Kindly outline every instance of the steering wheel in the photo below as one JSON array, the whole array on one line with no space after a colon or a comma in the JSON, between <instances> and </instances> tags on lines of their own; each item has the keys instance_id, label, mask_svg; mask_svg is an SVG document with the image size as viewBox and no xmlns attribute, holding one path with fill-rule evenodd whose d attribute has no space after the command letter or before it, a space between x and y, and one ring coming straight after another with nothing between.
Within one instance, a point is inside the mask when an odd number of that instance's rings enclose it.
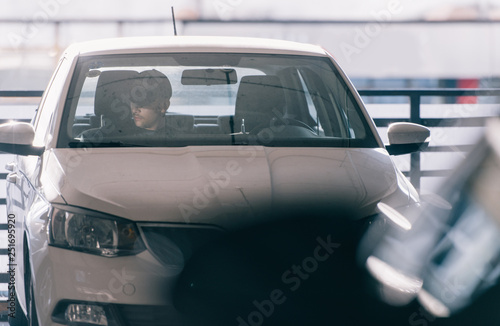
<instances>
[{"instance_id":1,"label":"steering wheel","mask_svg":"<svg viewBox=\"0 0 500 326\"><path fill-rule=\"evenodd\" d=\"M312 132L316 134L316 130L312 127L305 123L305 122L291 118L284 118L283 124L286 125L292 125L302 127L307 129Z\"/></svg>"}]
</instances>

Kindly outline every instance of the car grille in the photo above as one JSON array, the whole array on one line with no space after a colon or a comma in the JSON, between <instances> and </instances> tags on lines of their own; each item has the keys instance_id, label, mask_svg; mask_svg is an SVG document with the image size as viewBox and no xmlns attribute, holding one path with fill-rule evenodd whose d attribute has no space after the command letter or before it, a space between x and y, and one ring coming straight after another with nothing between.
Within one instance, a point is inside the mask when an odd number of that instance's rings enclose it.
<instances>
[{"instance_id":1,"label":"car grille","mask_svg":"<svg viewBox=\"0 0 500 326\"><path fill-rule=\"evenodd\" d=\"M210 242L220 237L224 232L220 229L215 227L203 226L197 226L191 225L187 226L156 224L154 225L140 225L144 240L148 248L155 257L163 264L169 266L184 266L185 262L198 250Z\"/></svg>"}]
</instances>

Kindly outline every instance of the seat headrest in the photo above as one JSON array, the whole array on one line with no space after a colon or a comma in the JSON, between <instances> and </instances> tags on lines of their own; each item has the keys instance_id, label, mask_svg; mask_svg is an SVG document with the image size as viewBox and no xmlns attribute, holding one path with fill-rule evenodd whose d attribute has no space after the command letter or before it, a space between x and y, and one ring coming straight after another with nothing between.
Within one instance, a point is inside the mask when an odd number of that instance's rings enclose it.
<instances>
[{"instance_id":1,"label":"seat headrest","mask_svg":"<svg viewBox=\"0 0 500 326\"><path fill-rule=\"evenodd\" d=\"M116 70L117 71L105 71L100 74L96 89L94 105L94 111L97 116L103 116L109 118L117 118L130 116L130 100L133 83L138 74L136 71Z\"/></svg>"},{"instance_id":2,"label":"seat headrest","mask_svg":"<svg viewBox=\"0 0 500 326\"><path fill-rule=\"evenodd\" d=\"M130 111L130 103L133 102L137 104L146 106L161 98L164 99L170 99L172 92L171 84L166 76L162 73L153 69L140 72L129 70L123 70L107 71L101 72L97 85L95 96L95 114L110 117L120 116Z\"/></svg>"},{"instance_id":3,"label":"seat headrest","mask_svg":"<svg viewBox=\"0 0 500 326\"><path fill-rule=\"evenodd\" d=\"M97 117L101 119L101 127L106 126L117 133L124 133L128 131L134 131L136 127L132 120L131 106L131 102L141 105L147 106L159 99L170 99L172 92L171 84L166 76L162 73L154 69L140 72L129 70L101 71L98 81L95 94L94 107L94 112Z\"/></svg>"},{"instance_id":4,"label":"seat headrest","mask_svg":"<svg viewBox=\"0 0 500 326\"><path fill-rule=\"evenodd\" d=\"M235 132L239 130L243 118L245 122L246 131L250 131L254 128L261 124L265 124L271 121L271 119L284 114L285 97L282 85L278 77L271 75L263 76L245 76L241 79L237 95L235 107L235 117L234 121Z\"/></svg>"}]
</instances>

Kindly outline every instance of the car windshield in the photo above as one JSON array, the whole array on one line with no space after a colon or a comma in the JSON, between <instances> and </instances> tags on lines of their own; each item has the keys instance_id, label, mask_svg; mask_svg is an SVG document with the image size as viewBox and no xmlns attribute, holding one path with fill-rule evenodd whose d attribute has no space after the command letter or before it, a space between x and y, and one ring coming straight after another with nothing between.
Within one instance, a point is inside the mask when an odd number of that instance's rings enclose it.
<instances>
[{"instance_id":1,"label":"car windshield","mask_svg":"<svg viewBox=\"0 0 500 326\"><path fill-rule=\"evenodd\" d=\"M345 82L329 58L297 55L202 53L105 55L79 58L66 101L63 123L58 140L58 147L101 146L111 147L132 146L249 145L296 147L378 147L368 123Z\"/></svg>"}]
</instances>

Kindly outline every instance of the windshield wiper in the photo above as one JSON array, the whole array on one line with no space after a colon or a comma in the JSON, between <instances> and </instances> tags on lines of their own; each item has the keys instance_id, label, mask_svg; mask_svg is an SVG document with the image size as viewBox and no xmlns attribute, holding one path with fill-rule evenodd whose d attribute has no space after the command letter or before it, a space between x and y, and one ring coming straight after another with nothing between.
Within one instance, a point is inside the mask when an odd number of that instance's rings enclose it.
<instances>
[{"instance_id":1,"label":"windshield wiper","mask_svg":"<svg viewBox=\"0 0 500 326\"><path fill-rule=\"evenodd\" d=\"M89 148L87 147L96 148L101 148L126 147L147 147L149 146L143 144L127 143L120 141L97 142L85 141L73 141L68 143L68 147L71 148Z\"/></svg>"}]
</instances>

